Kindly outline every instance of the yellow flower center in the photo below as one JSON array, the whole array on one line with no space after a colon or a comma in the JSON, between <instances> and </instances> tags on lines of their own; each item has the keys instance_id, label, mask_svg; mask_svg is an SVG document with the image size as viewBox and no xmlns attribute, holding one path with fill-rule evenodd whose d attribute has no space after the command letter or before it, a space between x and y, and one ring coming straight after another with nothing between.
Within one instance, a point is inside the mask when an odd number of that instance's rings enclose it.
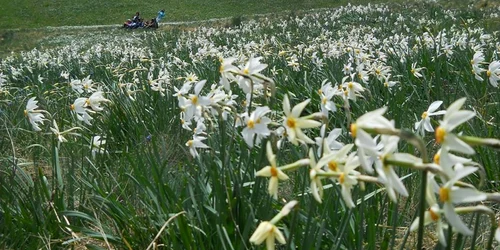
<instances>
[{"instance_id":1,"label":"yellow flower center","mask_svg":"<svg viewBox=\"0 0 500 250\"><path fill-rule=\"evenodd\" d=\"M220 65L219 71L221 74L224 70L224 66L222 65Z\"/></svg>"},{"instance_id":2,"label":"yellow flower center","mask_svg":"<svg viewBox=\"0 0 500 250\"><path fill-rule=\"evenodd\" d=\"M389 87L389 83L386 81L385 80L384 85L385 87Z\"/></svg>"},{"instance_id":3,"label":"yellow flower center","mask_svg":"<svg viewBox=\"0 0 500 250\"><path fill-rule=\"evenodd\" d=\"M336 161L332 161L328 162L328 168L332 171L337 172L338 168L338 165Z\"/></svg>"},{"instance_id":4,"label":"yellow flower center","mask_svg":"<svg viewBox=\"0 0 500 250\"><path fill-rule=\"evenodd\" d=\"M353 82L349 82L348 84L348 88L351 89L352 89L354 85ZM361 77L360 76L360 78L361 78Z\"/></svg>"},{"instance_id":5,"label":"yellow flower center","mask_svg":"<svg viewBox=\"0 0 500 250\"><path fill-rule=\"evenodd\" d=\"M24 115L27 116L28 116L28 111L26 110L24 110Z\"/></svg>"},{"instance_id":6,"label":"yellow flower center","mask_svg":"<svg viewBox=\"0 0 500 250\"><path fill-rule=\"evenodd\" d=\"M85 103L86 105L90 105L90 99L86 99Z\"/></svg>"},{"instance_id":7,"label":"yellow flower center","mask_svg":"<svg viewBox=\"0 0 500 250\"><path fill-rule=\"evenodd\" d=\"M376 69L375 71L376 75L380 75L381 74L381 70L380 69Z\"/></svg>"},{"instance_id":8,"label":"yellow flower center","mask_svg":"<svg viewBox=\"0 0 500 250\"><path fill-rule=\"evenodd\" d=\"M345 181L345 173L341 173L339 177L339 183L342 185Z\"/></svg>"},{"instance_id":9,"label":"yellow flower center","mask_svg":"<svg viewBox=\"0 0 500 250\"><path fill-rule=\"evenodd\" d=\"M198 101L198 97L194 95L195 96L193 96L190 98L192 102L193 105L197 105Z\"/></svg>"},{"instance_id":10,"label":"yellow flower center","mask_svg":"<svg viewBox=\"0 0 500 250\"><path fill-rule=\"evenodd\" d=\"M319 88L318 92L320 95L324 92L320 89Z\"/></svg>"},{"instance_id":11,"label":"yellow flower center","mask_svg":"<svg viewBox=\"0 0 500 250\"><path fill-rule=\"evenodd\" d=\"M326 105L326 104L328 100L326 97L323 97L322 100L322 104L325 105Z\"/></svg>"},{"instance_id":12,"label":"yellow flower center","mask_svg":"<svg viewBox=\"0 0 500 250\"><path fill-rule=\"evenodd\" d=\"M247 68L245 68L243 72L244 74L248 75L249 73L249 69Z\"/></svg>"},{"instance_id":13,"label":"yellow flower center","mask_svg":"<svg viewBox=\"0 0 500 250\"><path fill-rule=\"evenodd\" d=\"M440 153L436 153L433 158L434 163L439 165L440 159Z\"/></svg>"},{"instance_id":14,"label":"yellow flower center","mask_svg":"<svg viewBox=\"0 0 500 250\"><path fill-rule=\"evenodd\" d=\"M424 119L428 117L428 112L426 111L427 112L423 112L421 116L422 119Z\"/></svg>"},{"instance_id":15,"label":"yellow flower center","mask_svg":"<svg viewBox=\"0 0 500 250\"><path fill-rule=\"evenodd\" d=\"M188 142L186 143L188 147L191 147L193 144L193 140L188 140Z\"/></svg>"},{"instance_id":16,"label":"yellow flower center","mask_svg":"<svg viewBox=\"0 0 500 250\"><path fill-rule=\"evenodd\" d=\"M445 202L449 202L450 200L450 189L448 188L441 187L439 190L439 195L440 201L444 203Z\"/></svg>"},{"instance_id":17,"label":"yellow flower center","mask_svg":"<svg viewBox=\"0 0 500 250\"><path fill-rule=\"evenodd\" d=\"M431 218L435 223L440 217L439 214L435 213L432 209L430 209L428 210Z\"/></svg>"},{"instance_id":18,"label":"yellow flower center","mask_svg":"<svg viewBox=\"0 0 500 250\"><path fill-rule=\"evenodd\" d=\"M288 119L287 117L287 121L286 123L288 127L292 128L292 129L296 127L296 121L293 117L289 117Z\"/></svg>"},{"instance_id":19,"label":"yellow flower center","mask_svg":"<svg viewBox=\"0 0 500 250\"><path fill-rule=\"evenodd\" d=\"M247 122L247 127L251 129L253 129L255 125L254 121L251 119Z\"/></svg>"},{"instance_id":20,"label":"yellow flower center","mask_svg":"<svg viewBox=\"0 0 500 250\"><path fill-rule=\"evenodd\" d=\"M261 118L258 118L255 122L256 124L260 124L261 122Z\"/></svg>"},{"instance_id":21,"label":"yellow flower center","mask_svg":"<svg viewBox=\"0 0 500 250\"><path fill-rule=\"evenodd\" d=\"M446 137L446 132L444 128L440 127L439 126L436 130L435 135L436 140L439 144L443 143L444 139L445 135Z\"/></svg>"},{"instance_id":22,"label":"yellow flower center","mask_svg":"<svg viewBox=\"0 0 500 250\"><path fill-rule=\"evenodd\" d=\"M415 72L415 69L411 69L411 73L414 74L415 74L416 70Z\"/></svg>"},{"instance_id":23,"label":"yellow flower center","mask_svg":"<svg viewBox=\"0 0 500 250\"><path fill-rule=\"evenodd\" d=\"M70 105L70 110L75 110L75 105L73 104Z\"/></svg>"},{"instance_id":24,"label":"yellow flower center","mask_svg":"<svg viewBox=\"0 0 500 250\"><path fill-rule=\"evenodd\" d=\"M490 77L491 76L491 72L492 71L488 70L486 72L487 77Z\"/></svg>"},{"instance_id":25,"label":"yellow flower center","mask_svg":"<svg viewBox=\"0 0 500 250\"><path fill-rule=\"evenodd\" d=\"M473 66L474 62L473 59L472 61L471 59L470 62Z\"/></svg>"},{"instance_id":26,"label":"yellow flower center","mask_svg":"<svg viewBox=\"0 0 500 250\"><path fill-rule=\"evenodd\" d=\"M355 138L356 136L357 131L357 127L356 123L354 123L350 125L350 128L351 136Z\"/></svg>"},{"instance_id":27,"label":"yellow flower center","mask_svg":"<svg viewBox=\"0 0 500 250\"><path fill-rule=\"evenodd\" d=\"M278 171L276 167L271 167L270 172L271 172L271 176L273 177L277 177L278 175Z\"/></svg>"}]
</instances>

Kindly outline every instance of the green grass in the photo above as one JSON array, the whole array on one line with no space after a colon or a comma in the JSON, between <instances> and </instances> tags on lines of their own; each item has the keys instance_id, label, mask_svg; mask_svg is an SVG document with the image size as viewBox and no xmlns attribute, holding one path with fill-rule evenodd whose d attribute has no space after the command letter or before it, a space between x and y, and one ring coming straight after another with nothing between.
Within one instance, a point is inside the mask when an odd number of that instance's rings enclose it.
<instances>
[{"instance_id":1,"label":"green grass","mask_svg":"<svg viewBox=\"0 0 500 250\"><path fill-rule=\"evenodd\" d=\"M228 0L217 1L213 0L207 1L200 0L166 1L140 1L124 0L100 1L92 0L80 1L74 0L70 1L58 0L43 1L26 0L10 1L2 4L4 17L0 22L1 29L32 28L39 28L49 26L101 25L106 24L120 24L127 19L132 17L136 11L140 12L143 18L153 18L161 8L166 10L165 22L203 20L213 18L219 18L288 11L297 11L315 8L335 7L348 2L343 0L293 0L289 1L281 0L274 0L258 1L244 0L240 1ZM357 2L368 2L366 1L353 1Z\"/></svg>"}]
</instances>

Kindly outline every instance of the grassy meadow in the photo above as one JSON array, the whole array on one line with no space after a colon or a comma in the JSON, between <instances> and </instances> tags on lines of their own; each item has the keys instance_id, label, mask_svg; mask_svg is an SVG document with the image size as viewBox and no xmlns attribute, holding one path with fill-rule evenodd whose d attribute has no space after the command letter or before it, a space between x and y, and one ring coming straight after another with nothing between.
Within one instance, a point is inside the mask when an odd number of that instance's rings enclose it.
<instances>
[{"instance_id":1,"label":"grassy meadow","mask_svg":"<svg viewBox=\"0 0 500 250\"><path fill-rule=\"evenodd\" d=\"M20 41L15 53L5 53L0 60L0 248L7 249L324 249L491 249L498 246L499 189L500 103L500 37L496 29L500 7L488 1L451 6L445 1L428 1L348 4L342 1L268 1L218 1L216 11L200 11L209 8L200 1L143 4L125 1L64 4L60 0L35 5L27 0L6 4L9 23L23 25L21 31L6 31L12 41ZM72 25L117 24L141 8L143 15L154 15L159 8L167 9L167 21L200 20L217 17L246 16L228 23L206 23L149 30L123 30L115 28L61 29L37 28L52 25L46 16L63 20ZM30 36L49 36L40 43L21 42ZM20 24L19 17L34 17ZM21 7L35 12L21 14ZM251 15L276 12L280 14Z\"/></svg>"}]
</instances>

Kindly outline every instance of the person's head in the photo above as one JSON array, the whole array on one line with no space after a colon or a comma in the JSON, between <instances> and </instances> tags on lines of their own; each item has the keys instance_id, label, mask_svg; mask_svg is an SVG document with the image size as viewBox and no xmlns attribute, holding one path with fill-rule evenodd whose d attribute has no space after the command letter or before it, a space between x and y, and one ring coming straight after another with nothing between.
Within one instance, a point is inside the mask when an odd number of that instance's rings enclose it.
<instances>
[{"instance_id":1,"label":"person's head","mask_svg":"<svg viewBox=\"0 0 500 250\"><path fill-rule=\"evenodd\" d=\"M138 12L136 12L136 16L139 16L141 14Z\"/></svg>"},{"instance_id":2,"label":"person's head","mask_svg":"<svg viewBox=\"0 0 500 250\"><path fill-rule=\"evenodd\" d=\"M165 12L164 8L163 10L162 8L161 12Z\"/></svg>"}]
</instances>

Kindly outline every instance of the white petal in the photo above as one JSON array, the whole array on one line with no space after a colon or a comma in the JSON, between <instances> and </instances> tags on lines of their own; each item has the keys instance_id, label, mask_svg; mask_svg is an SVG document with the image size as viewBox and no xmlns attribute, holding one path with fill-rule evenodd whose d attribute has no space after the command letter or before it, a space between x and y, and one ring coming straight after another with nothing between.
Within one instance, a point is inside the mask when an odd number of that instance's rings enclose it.
<instances>
[{"instance_id":1,"label":"white petal","mask_svg":"<svg viewBox=\"0 0 500 250\"><path fill-rule=\"evenodd\" d=\"M459 232L467 236L468 236L472 235L472 231L469 229L467 227L456 213L454 207L449 202L445 202L447 203L444 203L444 210L446 218L451 225Z\"/></svg>"},{"instance_id":2,"label":"white petal","mask_svg":"<svg viewBox=\"0 0 500 250\"><path fill-rule=\"evenodd\" d=\"M291 112L292 116L296 117L300 117L300 113L301 114L303 110L310 101L310 99L308 99L300 103L295 106L294 107Z\"/></svg>"},{"instance_id":3,"label":"white petal","mask_svg":"<svg viewBox=\"0 0 500 250\"><path fill-rule=\"evenodd\" d=\"M446 147L448 147L450 151L452 151L471 155L475 153L474 149L469 145L461 140L456 136L450 133L446 135L445 140Z\"/></svg>"},{"instance_id":4,"label":"white petal","mask_svg":"<svg viewBox=\"0 0 500 250\"><path fill-rule=\"evenodd\" d=\"M438 109L439 107L443 102L444 101L434 101L429 107L427 111L429 113L431 113Z\"/></svg>"},{"instance_id":5,"label":"white petal","mask_svg":"<svg viewBox=\"0 0 500 250\"><path fill-rule=\"evenodd\" d=\"M459 188L451 191L451 196L452 202L456 204L473 202L477 202L485 200L487 197L485 194L477 190L469 188Z\"/></svg>"}]
</instances>

